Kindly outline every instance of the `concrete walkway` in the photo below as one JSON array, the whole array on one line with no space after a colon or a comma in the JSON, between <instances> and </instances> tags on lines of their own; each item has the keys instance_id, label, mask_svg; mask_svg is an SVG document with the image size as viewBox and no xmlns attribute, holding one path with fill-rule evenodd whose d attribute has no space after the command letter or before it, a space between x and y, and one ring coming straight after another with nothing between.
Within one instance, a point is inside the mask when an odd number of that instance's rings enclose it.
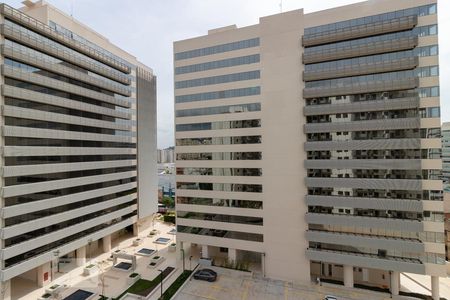
<instances>
[{"instance_id":1,"label":"concrete walkway","mask_svg":"<svg viewBox=\"0 0 450 300\"><path fill-rule=\"evenodd\" d=\"M401 285L401 290L406 292L410 292L410 291L427 295L431 295L431 277L427 275L423 275L408 273L401 273L401 277L400 281ZM446 298L450 300L450 277L441 277L439 282L440 296Z\"/></svg>"},{"instance_id":2,"label":"concrete walkway","mask_svg":"<svg viewBox=\"0 0 450 300\"><path fill-rule=\"evenodd\" d=\"M99 271L89 276L84 276L83 273L84 266L76 267L72 264L65 265L60 271L68 271L65 273L56 273L56 279L46 286L47 288L54 284L66 285L67 287L59 294L59 299L63 299L80 288L81 289L98 294L104 293L107 297L117 297L129 287L128 275L132 273L115 269L112 265L112 261L108 259L112 253L102 253L100 248L93 254L91 259L87 259L86 265L92 263L96 265ZM142 278L151 280L160 274L158 269L163 269L169 266L176 267L176 269L168 279L166 287L168 287L181 271L177 266L176 253L168 251L168 244L164 245L153 243L157 238L162 237L170 239L173 243L175 236L167 233L175 227L162 222L155 222L153 227L160 232L152 238L147 236L152 228L148 228L138 235L144 242L138 246L133 246L132 242L137 238L130 235L123 237L117 241L113 241L113 245L112 251L119 249L129 254L135 254L140 248L147 248L159 251L152 256L159 255L166 258L157 268L153 269L147 267L150 261L151 257L137 256L137 267L135 272L141 274ZM13 299L22 300L27 300L36 299L40 296L45 293L45 288L37 288L34 283L19 279L22 283L30 285L29 289L15 290L15 287L19 284L14 284L12 292Z\"/></svg>"}]
</instances>

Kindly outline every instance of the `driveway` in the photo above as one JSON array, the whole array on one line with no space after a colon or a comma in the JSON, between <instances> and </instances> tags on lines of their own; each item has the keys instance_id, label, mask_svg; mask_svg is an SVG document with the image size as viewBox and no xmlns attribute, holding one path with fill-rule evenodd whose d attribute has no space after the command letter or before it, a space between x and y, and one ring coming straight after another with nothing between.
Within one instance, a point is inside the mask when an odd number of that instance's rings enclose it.
<instances>
[{"instance_id":1,"label":"driveway","mask_svg":"<svg viewBox=\"0 0 450 300\"><path fill-rule=\"evenodd\" d=\"M178 300L196 300L200 299L219 300L318 300L329 294L337 296L339 300L358 300L365 299L378 300L391 299L388 294L383 294L368 292L357 289L347 289L340 287L331 286L299 285L288 282L274 280L254 278L244 272L229 270L221 268L210 267L218 272L218 280L212 283L193 279L185 285L178 295L173 299Z\"/></svg>"}]
</instances>

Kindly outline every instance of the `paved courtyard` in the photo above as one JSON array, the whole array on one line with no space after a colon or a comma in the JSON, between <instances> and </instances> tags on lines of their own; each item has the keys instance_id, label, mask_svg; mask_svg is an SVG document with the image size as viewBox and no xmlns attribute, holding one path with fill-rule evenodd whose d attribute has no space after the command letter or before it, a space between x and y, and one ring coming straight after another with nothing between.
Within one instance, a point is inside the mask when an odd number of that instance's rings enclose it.
<instances>
[{"instance_id":1,"label":"paved courtyard","mask_svg":"<svg viewBox=\"0 0 450 300\"><path fill-rule=\"evenodd\" d=\"M58 299L63 299L78 289L89 291L95 294L101 294L103 288L103 294L109 297L117 297L130 285L128 281L128 275L132 273L115 269L112 265L114 263L109 258L111 253L100 253L100 248L97 253L93 255L92 259L87 258L86 265L91 263L96 265L99 271L91 275L87 276L83 275L84 266L76 267L74 263L62 266L59 273L56 274L56 279L49 285L43 288L36 288L35 284L28 280L18 278L12 288L12 293L13 299L24 300L36 299L45 293L45 289L54 284L66 285ZM147 267L150 261L151 257L137 256L137 267L134 272L141 274L142 278L151 280L160 274L158 269L163 269L168 266L177 267L176 260L176 252L168 252L168 245L175 240L175 235L167 233L175 227L161 222L155 222L154 228L160 232L152 238L147 236L152 228L146 229L138 235L143 241L141 245L133 247L132 242L138 237L125 236L118 241L114 241L112 251L119 249L128 254L135 254L139 249L144 248L153 249L159 251L152 256L159 255L166 258L157 268L153 269ZM170 276L165 283L168 287L174 279L175 280L181 272L181 268L177 268ZM170 239L169 244L165 245L153 243L158 237L162 237ZM155 293L159 295L159 291L156 289Z\"/></svg>"},{"instance_id":2,"label":"paved courtyard","mask_svg":"<svg viewBox=\"0 0 450 300\"><path fill-rule=\"evenodd\" d=\"M216 300L314 300L323 299L325 295L331 295L338 296L338 300L359 300L363 299L380 300L384 300L391 299L388 294L375 293L368 291L356 289L350 289L329 285L320 286L312 285L298 285L287 282L253 278L243 272L211 267L218 272L218 280L213 283L205 282L192 279L180 292L174 300L199 300L203 299ZM409 299L406 297L399 297L396 299Z\"/></svg>"},{"instance_id":3,"label":"paved courtyard","mask_svg":"<svg viewBox=\"0 0 450 300\"><path fill-rule=\"evenodd\" d=\"M221 300L277 300L281 299L288 300L315 300L322 299L327 295L332 295L337 296L339 300L359 300L363 299L378 300L383 300L392 299L389 294L381 293L358 289L349 289L344 287L323 283L323 286L311 285L300 285L282 281L255 278L245 273L221 268L211 267L218 272L218 278L216 282L207 282L192 279L179 293L175 299L178 300L191 300L198 299ZM413 291L425 294L430 294L428 281L430 281L429 276L424 276L412 274L402 274L402 291ZM450 300L450 278L441 278L440 290L441 288L441 296ZM398 296L393 299L418 299L416 298Z\"/></svg>"}]
</instances>

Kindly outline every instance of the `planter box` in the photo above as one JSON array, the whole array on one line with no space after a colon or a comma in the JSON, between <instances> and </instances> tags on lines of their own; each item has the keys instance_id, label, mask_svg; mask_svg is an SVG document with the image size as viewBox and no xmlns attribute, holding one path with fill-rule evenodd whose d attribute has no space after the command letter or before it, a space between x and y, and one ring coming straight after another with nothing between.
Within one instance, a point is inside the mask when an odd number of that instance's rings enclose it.
<instances>
[{"instance_id":1,"label":"planter box","mask_svg":"<svg viewBox=\"0 0 450 300\"><path fill-rule=\"evenodd\" d=\"M133 241L133 246L140 246L138 245L142 244L143 240L139 238L134 240Z\"/></svg>"},{"instance_id":2,"label":"planter box","mask_svg":"<svg viewBox=\"0 0 450 300\"><path fill-rule=\"evenodd\" d=\"M111 251L111 256L107 258L107 260L112 261L113 261L113 252L114 254L125 253L125 252L124 250L120 250L118 249L116 250L112 252Z\"/></svg>"},{"instance_id":3,"label":"planter box","mask_svg":"<svg viewBox=\"0 0 450 300\"><path fill-rule=\"evenodd\" d=\"M52 295L50 293L46 293L37 298L39 300L48 300L52 298Z\"/></svg>"},{"instance_id":4,"label":"planter box","mask_svg":"<svg viewBox=\"0 0 450 300\"><path fill-rule=\"evenodd\" d=\"M176 243L175 245L171 244L170 244L168 248L168 251L171 252L175 252L176 250Z\"/></svg>"},{"instance_id":5,"label":"planter box","mask_svg":"<svg viewBox=\"0 0 450 300\"><path fill-rule=\"evenodd\" d=\"M160 232L158 230L154 229L153 230L152 229L148 235L148 237L152 237L158 234Z\"/></svg>"},{"instance_id":6,"label":"planter box","mask_svg":"<svg viewBox=\"0 0 450 300\"><path fill-rule=\"evenodd\" d=\"M45 289L45 292L53 295L54 294L55 294L62 290L63 286L58 284L55 284Z\"/></svg>"},{"instance_id":7,"label":"planter box","mask_svg":"<svg viewBox=\"0 0 450 300\"><path fill-rule=\"evenodd\" d=\"M96 271L97 273L97 267L94 265L89 265L85 267L83 271L83 275L88 276L94 274Z\"/></svg>"},{"instance_id":8,"label":"planter box","mask_svg":"<svg viewBox=\"0 0 450 300\"><path fill-rule=\"evenodd\" d=\"M156 256L152 258L148 266L150 268L155 268L165 260L165 258L161 256Z\"/></svg>"},{"instance_id":9,"label":"planter box","mask_svg":"<svg viewBox=\"0 0 450 300\"><path fill-rule=\"evenodd\" d=\"M141 275L139 274L135 275L137 276L132 277L128 276L127 279L127 283L130 285L134 284L137 280L141 279Z\"/></svg>"}]
</instances>

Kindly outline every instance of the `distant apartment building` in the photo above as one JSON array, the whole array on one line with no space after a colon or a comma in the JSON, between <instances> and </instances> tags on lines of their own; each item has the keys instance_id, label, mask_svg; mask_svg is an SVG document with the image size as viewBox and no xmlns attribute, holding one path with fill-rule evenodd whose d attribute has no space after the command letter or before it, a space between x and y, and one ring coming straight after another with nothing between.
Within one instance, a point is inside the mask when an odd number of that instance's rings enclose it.
<instances>
[{"instance_id":1,"label":"distant apartment building","mask_svg":"<svg viewBox=\"0 0 450 300\"><path fill-rule=\"evenodd\" d=\"M203 257L251 262L262 276L298 282L309 282L318 278L339 281L348 288L355 284L385 288L395 295L399 294L400 272L431 275L433 299L439 299L439 276L446 276L444 235L439 88L437 6L434 0L373 0L306 14L301 9L261 18L258 24L241 28L234 25L209 31L207 35L174 42L175 102L177 241L200 251Z\"/></svg>"},{"instance_id":2,"label":"distant apartment building","mask_svg":"<svg viewBox=\"0 0 450 300\"><path fill-rule=\"evenodd\" d=\"M443 177L444 185L448 190L450 193L450 122L445 122L442 126L442 149Z\"/></svg>"},{"instance_id":3,"label":"distant apartment building","mask_svg":"<svg viewBox=\"0 0 450 300\"><path fill-rule=\"evenodd\" d=\"M2 299L17 299L13 291L30 286L22 280L31 280L38 286L46 285L53 280L60 264L59 257L76 259L78 265L83 265L90 252L101 246L105 252L111 250L111 240L122 230L137 232L157 209L156 138L156 78L151 69L143 65L134 57L112 44L104 37L43 1L23 1L27 5L19 11L5 4L0 4L1 72L1 146L2 150L1 201L1 267L0 274Z\"/></svg>"},{"instance_id":4,"label":"distant apartment building","mask_svg":"<svg viewBox=\"0 0 450 300\"><path fill-rule=\"evenodd\" d=\"M174 163L175 159L174 152L174 147L168 147L170 148L162 149L158 149L157 152L157 162L160 163Z\"/></svg>"}]
</instances>

